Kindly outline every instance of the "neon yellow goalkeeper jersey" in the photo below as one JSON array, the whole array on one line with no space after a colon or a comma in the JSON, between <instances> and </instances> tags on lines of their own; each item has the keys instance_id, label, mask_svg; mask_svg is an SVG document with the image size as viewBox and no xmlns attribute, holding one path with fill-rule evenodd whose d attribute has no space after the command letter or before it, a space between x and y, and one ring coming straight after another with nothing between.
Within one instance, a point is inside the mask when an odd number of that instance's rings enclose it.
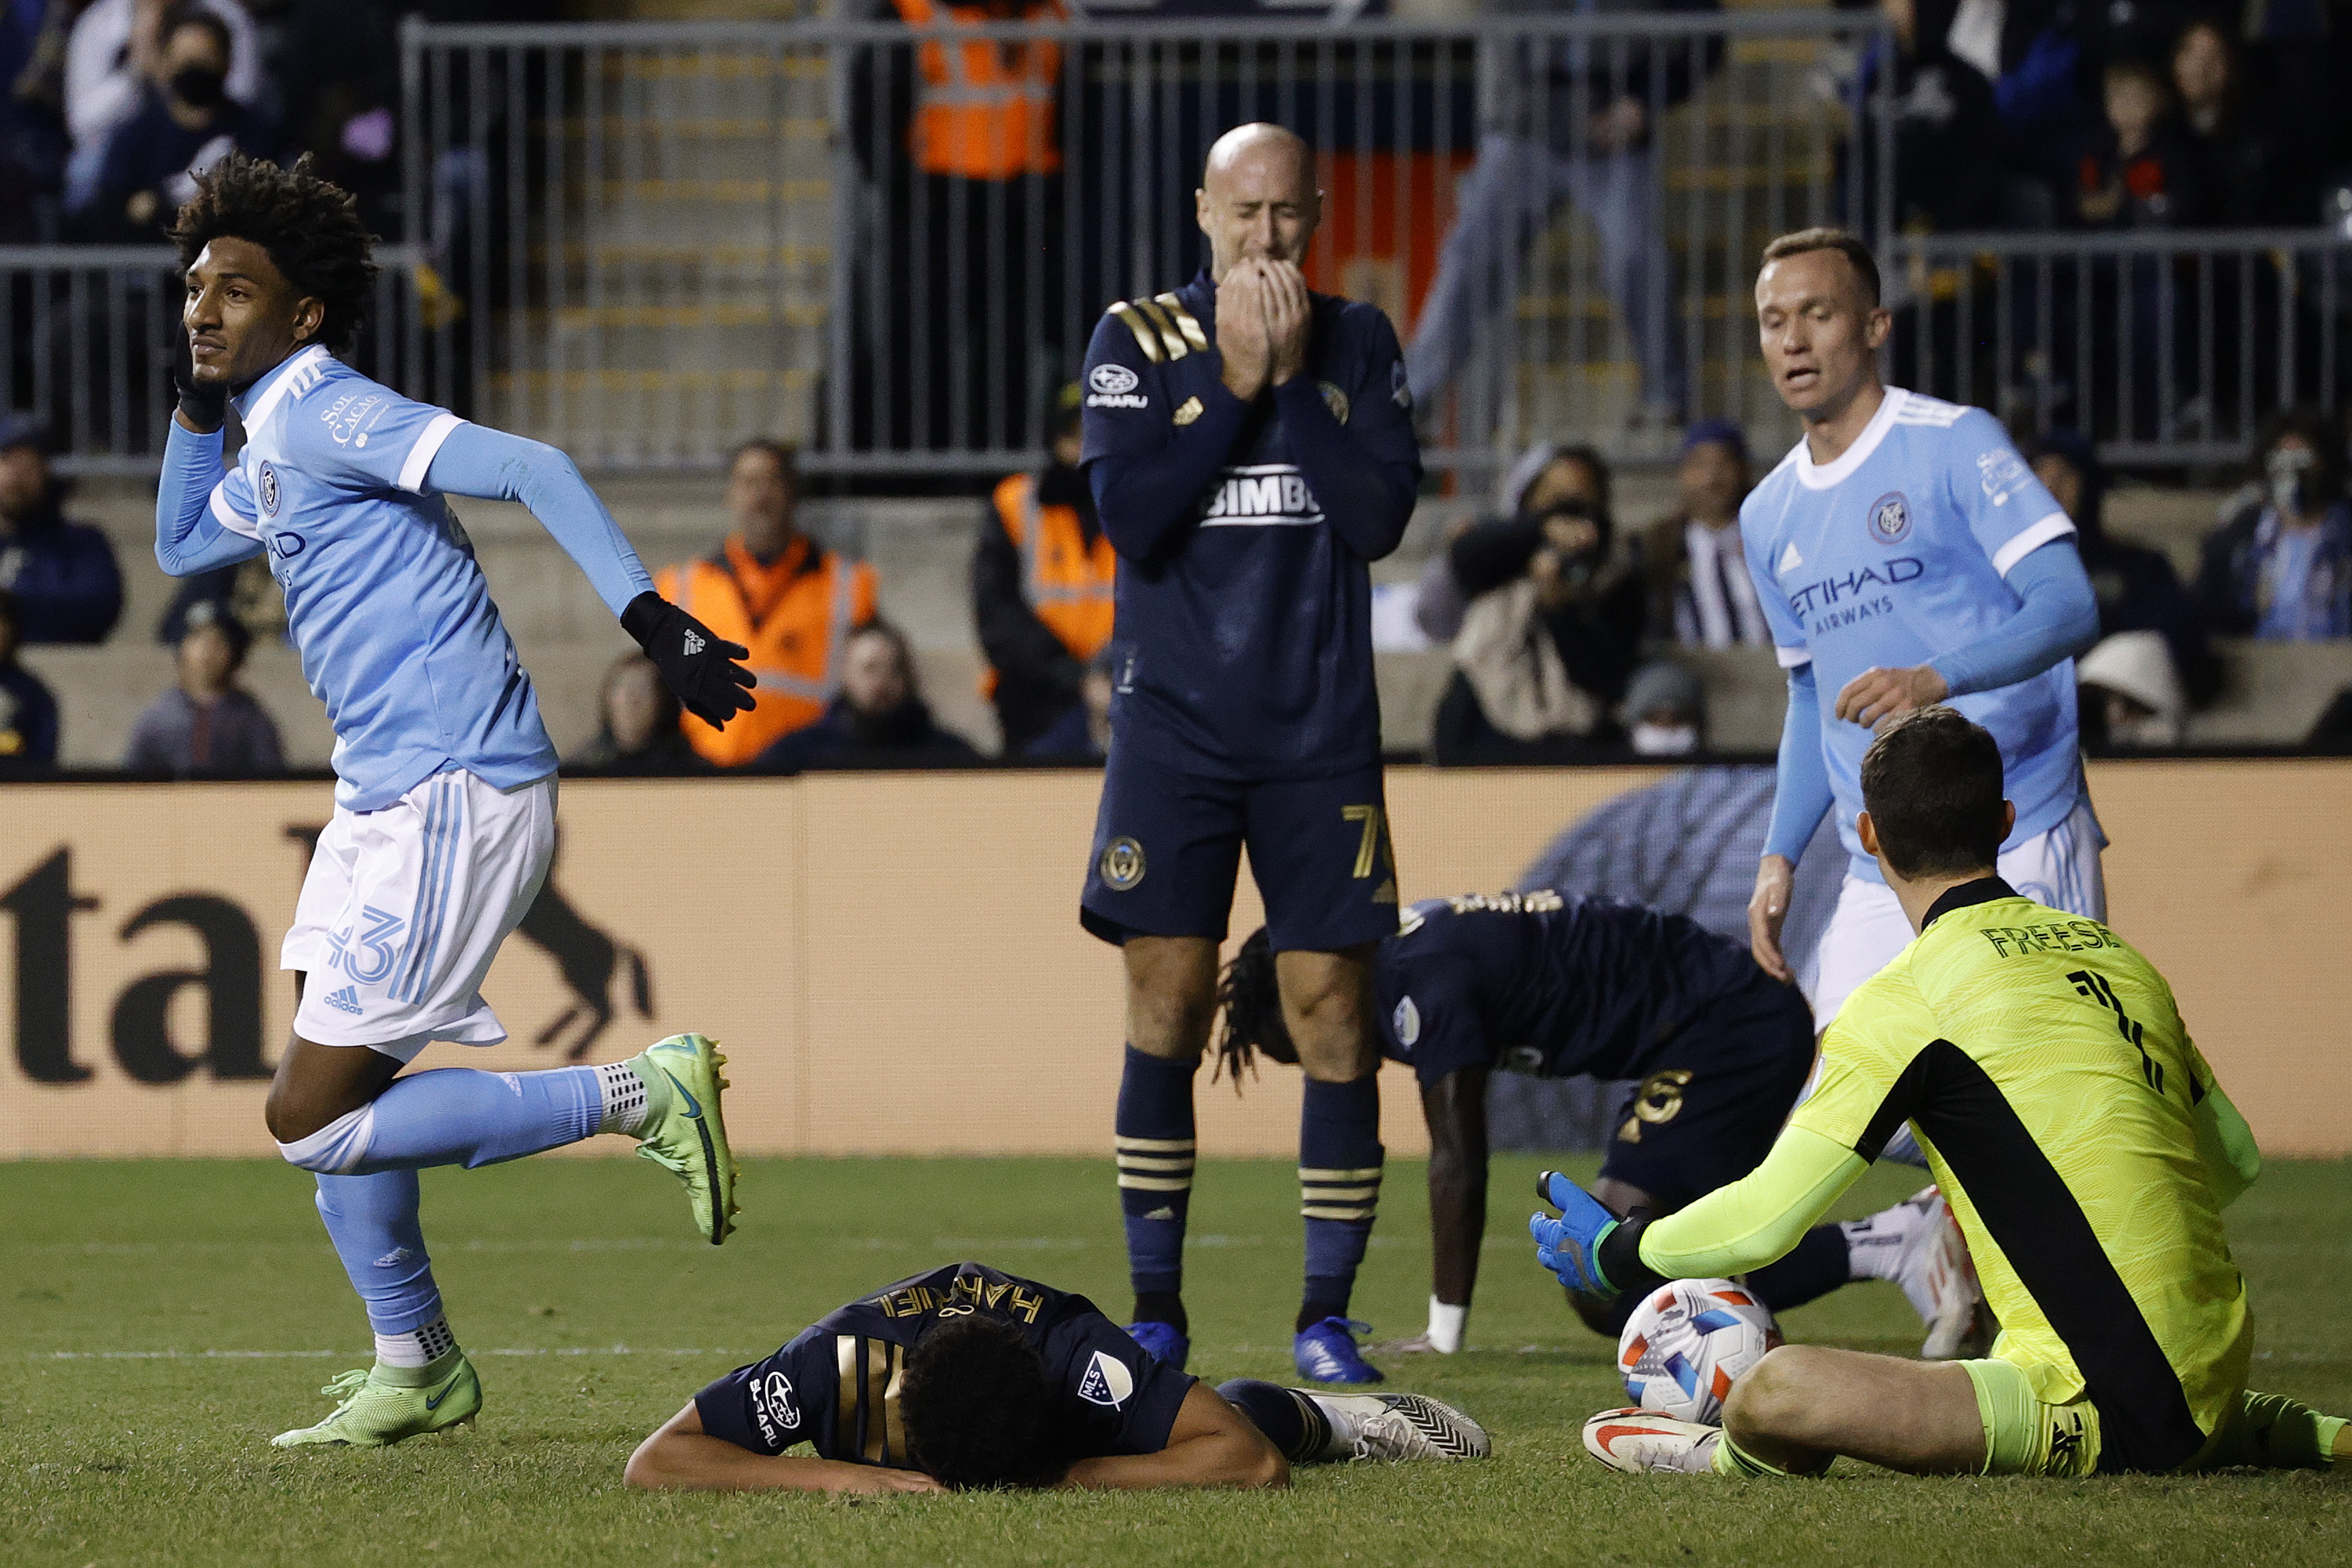
<instances>
[{"instance_id":1,"label":"neon yellow goalkeeper jersey","mask_svg":"<svg viewBox=\"0 0 2352 1568\"><path fill-rule=\"evenodd\" d=\"M1895 1130L1910 1121L1966 1236L1990 1303L2004 1329L1993 1353L2027 1370L2045 1404L2090 1397L2102 1415L2101 1469L2169 1471L2195 1456L2237 1401L2251 1357L2251 1325L2242 1278L2226 1247L2221 1207L2235 1193L2217 1191L2194 1108L2214 1089L2212 1073L2188 1037L2168 984L2148 962L2101 924L2037 904L1992 877L1948 890L1918 939L1851 997L1825 1035L1820 1085L1790 1121L1874 1159Z\"/></svg>"}]
</instances>

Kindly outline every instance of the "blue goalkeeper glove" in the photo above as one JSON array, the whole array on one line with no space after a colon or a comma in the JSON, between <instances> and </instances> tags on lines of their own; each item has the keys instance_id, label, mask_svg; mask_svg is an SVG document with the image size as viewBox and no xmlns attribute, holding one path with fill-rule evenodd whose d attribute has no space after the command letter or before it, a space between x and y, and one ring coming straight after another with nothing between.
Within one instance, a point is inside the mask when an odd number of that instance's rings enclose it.
<instances>
[{"instance_id":1,"label":"blue goalkeeper glove","mask_svg":"<svg viewBox=\"0 0 2352 1568\"><path fill-rule=\"evenodd\" d=\"M1568 1289L1606 1297L1619 1293L1603 1274L1599 1260L1599 1247L1622 1222L1580 1186L1558 1172L1544 1172L1538 1180L1538 1197L1562 1212L1557 1220L1540 1213L1531 1215L1528 1228L1537 1245L1537 1260Z\"/></svg>"}]
</instances>

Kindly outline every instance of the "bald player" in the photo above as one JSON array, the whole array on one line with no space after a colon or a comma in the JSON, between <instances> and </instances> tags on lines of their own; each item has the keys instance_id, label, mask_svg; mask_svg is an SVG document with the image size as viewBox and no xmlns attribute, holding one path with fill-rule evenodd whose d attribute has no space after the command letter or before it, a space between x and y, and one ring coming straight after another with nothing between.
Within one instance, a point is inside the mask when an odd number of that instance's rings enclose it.
<instances>
[{"instance_id":1,"label":"bald player","mask_svg":"<svg viewBox=\"0 0 2352 1568\"><path fill-rule=\"evenodd\" d=\"M1348 1304L1374 1216L1382 1163L1369 982L1374 944L1398 926L1398 895L1387 827L1370 623L1369 564L1394 550L1411 515L1421 474L1404 368L1392 325L1374 306L1309 292L1301 267L1321 211L1311 151L1288 130L1257 123L1228 131L1212 148L1195 203L1211 264L1181 289L1112 305L1094 333L1084 374L1084 462L1104 530L1118 554L1112 735L1081 914L1086 928L1124 950L1128 1038L1117 1117L1118 1177L1136 1301L1132 1336L1179 1368L1190 1349L1181 1267L1194 1159L1193 1084L1214 1011L1219 956L1244 845L1266 909L1284 1018L1306 1073L1299 1159L1307 1260L1293 1352L1302 1375L1323 1383L1378 1382L1358 1351Z\"/></svg>"}]
</instances>

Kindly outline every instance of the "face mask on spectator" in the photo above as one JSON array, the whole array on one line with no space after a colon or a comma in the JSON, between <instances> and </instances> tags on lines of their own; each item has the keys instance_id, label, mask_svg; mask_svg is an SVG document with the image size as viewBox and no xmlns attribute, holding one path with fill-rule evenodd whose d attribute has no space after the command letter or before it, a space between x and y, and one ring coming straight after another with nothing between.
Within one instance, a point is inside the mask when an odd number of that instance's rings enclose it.
<instances>
[{"instance_id":1,"label":"face mask on spectator","mask_svg":"<svg viewBox=\"0 0 2352 1568\"><path fill-rule=\"evenodd\" d=\"M1694 725L1638 721L1630 728L1631 747L1638 756L1680 756L1693 754L1698 750L1699 733Z\"/></svg>"},{"instance_id":2,"label":"face mask on spectator","mask_svg":"<svg viewBox=\"0 0 2352 1568\"><path fill-rule=\"evenodd\" d=\"M169 81L169 88L173 96L189 107L200 110L216 107L225 97L225 75L207 66L191 65L173 73Z\"/></svg>"},{"instance_id":3,"label":"face mask on spectator","mask_svg":"<svg viewBox=\"0 0 2352 1568\"><path fill-rule=\"evenodd\" d=\"M2300 446L2273 448L2265 461L2272 507L2284 516L2301 517L2312 510L2312 470L2315 465L2315 455Z\"/></svg>"}]
</instances>

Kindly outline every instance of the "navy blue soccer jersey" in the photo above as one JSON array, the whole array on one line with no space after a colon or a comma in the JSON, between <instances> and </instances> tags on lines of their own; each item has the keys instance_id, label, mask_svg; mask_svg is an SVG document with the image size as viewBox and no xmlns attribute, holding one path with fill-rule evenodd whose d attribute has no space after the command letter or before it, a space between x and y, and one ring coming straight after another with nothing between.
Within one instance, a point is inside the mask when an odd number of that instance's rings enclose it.
<instances>
[{"instance_id":1,"label":"navy blue soccer jersey","mask_svg":"<svg viewBox=\"0 0 2352 1568\"><path fill-rule=\"evenodd\" d=\"M1588 1074L1604 1079L1639 1079L1676 1048L1692 1025L1716 1005L1746 997L1752 988L1781 989L1757 967L1746 947L1713 934L1688 919L1635 904L1579 899L1542 890L1423 901L1407 910L1398 933L1381 942L1374 967L1384 1055L1411 1065L1424 1086L1466 1068L1501 1069L1552 1079Z\"/></svg>"},{"instance_id":2,"label":"navy blue soccer jersey","mask_svg":"<svg viewBox=\"0 0 2352 1568\"><path fill-rule=\"evenodd\" d=\"M1096 329L1085 366L1084 457L1104 531L1118 552L1113 722L1116 742L1195 775L1242 780L1317 776L1378 758L1380 730L1370 636L1369 563L1394 550L1410 518L1421 471L1402 361L1392 326L1376 306L1316 294L1305 373L1244 404L1223 386L1215 340L1215 286L1205 270L1179 290L1114 306Z\"/></svg>"},{"instance_id":3,"label":"navy blue soccer jersey","mask_svg":"<svg viewBox=\"0 0 2352 1568\"><path fill-rule=\"evenodd\" d=\"M1157 1452L1164 1447L1193 1379L1155 1360L1087 1300L969 1261L944 1266L895 1283L830 1313L764 1360L737 1369L702 1389L695 1399L704 1432L767 1457L809 1442L820 1458L898 1468L919 1468L908 1450L898 1399L908 1355L933 1328L977 1312L1009 1321L1039 1352L1050 1385L1061 1391L1062 1460Z\"/></svg>"}]
</instances>

